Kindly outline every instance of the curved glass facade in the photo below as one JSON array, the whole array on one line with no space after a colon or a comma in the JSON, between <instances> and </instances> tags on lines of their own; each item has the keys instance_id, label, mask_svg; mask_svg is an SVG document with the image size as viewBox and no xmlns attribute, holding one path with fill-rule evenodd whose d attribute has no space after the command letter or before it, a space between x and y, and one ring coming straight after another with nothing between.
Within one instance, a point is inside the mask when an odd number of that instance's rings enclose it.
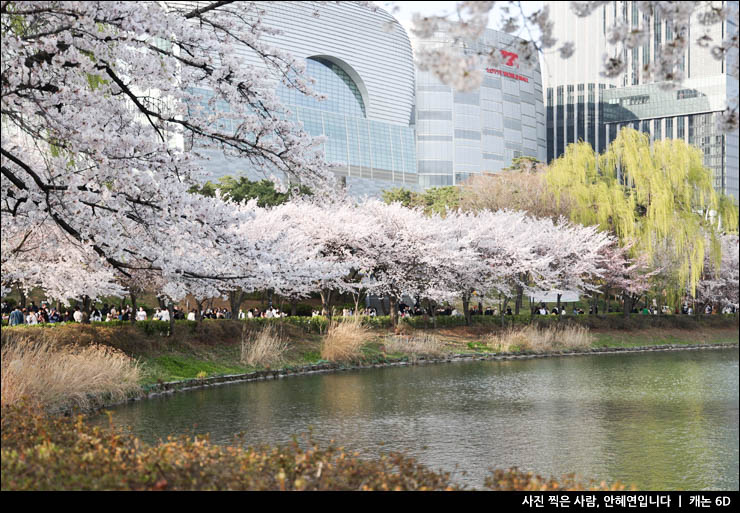
<instances>
[{"instance_id":1,"label":"curved glass facade","mask_svg":"<svg viewBox=\"0 0 740 513\"><path fill-rule=\"evenodd\" d=\"M416 175L416 163L414 133L411 127L391 124L366 118L366 108L359 87L344 69L335 63L323 58L312 57L307 60L307 75L316 81L312 86L314 91L327 97L321 100L305 95L294 89L281 86L277 93L291 113L290 120L302 124L304 130L312 136L326 135L327 141L323 146L327 162L344 165L334 172L341 176L367 178L401 183L385 186L415 184L416 176L407 177L406 173Z\"/></svg>"},{"instance_id":2,"label":"curved glass facade","mask_svg":"<svg viewBox=\"0 0 740 513\"><path fill-rule=\"evenodd\" d=\"M357 85L347 73L338 65L326 59L317 57L312 57L306 60L306 74L317 81L311 88L316 92L323 95L327 98L320 102L299 92L295 89L285 87L281 87L278 92L281 99L285 104L314 108L329 112L333 112L358 117L366 117L366 111L362 95Z\"/></svg>"},{"instance_id":3,"label":"curved glass facade","mask_svg":"<svg viewBox=\"0 0 740 513\"><path fill-rule=\"evenodd\" d=\"M265 26L281 28L281 34L262 34L263 41L288 52L296 59L305 59L306 74L314 79L311 89L325 97L322 101L281 85L277 93L285 107L290 111L289 118L312 136L327 136L323 148L326 161L335 164L333 171L354 195L378 195L382 190L394 187L418 188L415 139L412 118L414 95L414 67L410 42L405 31L395 19L382 9L375 11L350 3L278 2L258 2ZM247 161L227 158L220 151L199 149L200 153L210 157L206 165L215 179L225 175L245 175L254 180L263 179L266 173L255 169ZM246 47L235 49L248 65L262 66L261 62Z\"/></svg>"}]
</instances>

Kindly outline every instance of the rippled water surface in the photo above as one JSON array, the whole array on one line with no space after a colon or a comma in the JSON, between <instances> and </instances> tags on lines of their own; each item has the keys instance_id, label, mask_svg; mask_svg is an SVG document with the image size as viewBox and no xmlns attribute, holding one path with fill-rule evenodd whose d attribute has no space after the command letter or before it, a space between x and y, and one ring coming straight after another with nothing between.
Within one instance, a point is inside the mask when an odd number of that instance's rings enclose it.
<instances>
[{"instance_id":1,"label":"rippled water surface","mask_svg":"<svg viewBox=\"0 0 740 513\"><path fill-rule=\"evenodd\" d=\"M210 433L213 442L230 443L236 433L245 432L247 444L290 442L293 435L313 430L313 438L324 443L333 439L340 445L370 454L400 450L435 469L452 471L457 482L480 488L489 467L506 468L514 466L549 476L572 472L595 479L636 484L640 489L738 489L738 349L599 355L511 361L462 362L411 367L361 370L222 386L127 404L114 410L114 419L150 443L169 434Z\"/></svg>"}]
</instances>

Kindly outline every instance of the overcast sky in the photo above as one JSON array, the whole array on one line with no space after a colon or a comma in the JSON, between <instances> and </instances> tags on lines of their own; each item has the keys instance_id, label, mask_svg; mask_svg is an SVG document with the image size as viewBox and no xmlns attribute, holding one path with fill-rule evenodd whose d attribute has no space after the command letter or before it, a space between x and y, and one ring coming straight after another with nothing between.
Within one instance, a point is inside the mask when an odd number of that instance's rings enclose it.
<instances>
[{"instance_id":1,"label":"overcast sky","mask_svg":"<svg viewBox=\"0 0 740 513\"><path fill-rule=\"evenodd\" d=\"M412 26L412 16L415 11L423 15L433 15L454 14L456 10L457 1L408 2L402 1L391 2L385 1L375 1L375 3L390 13L403 25L408 33ZM528 15L542 7L543 2L531 2L521 2L525 15ZM500 12L495 8L489 17L489 28L495 29L499 29ZM526 31L522 31L520 34L514 34L525 39L530 39ZM533 31L533 37L539 36L539 31Z\"/></svg>"}]
</instances>

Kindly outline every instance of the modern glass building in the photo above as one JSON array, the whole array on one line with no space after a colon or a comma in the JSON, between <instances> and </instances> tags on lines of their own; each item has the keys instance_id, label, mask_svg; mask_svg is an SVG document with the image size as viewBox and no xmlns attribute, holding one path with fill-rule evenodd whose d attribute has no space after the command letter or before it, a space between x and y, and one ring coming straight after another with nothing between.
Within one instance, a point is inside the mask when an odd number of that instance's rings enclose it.
<instances>
[{"instance_id":1,"label":"modern glass building","mask_svg":"<svg viewBox=\"0 0 740 513\"><path fill-rule=\"evenodd\" d=\"M412 126L414 97L414 67L411 45L406 32L394 18L381 9L374 10L351 3L282 2L257 2L257 8L264 11L263 22L266 27L280 28L280 35L262 35L263 41L306 61L306 74L317 81L310 88L327 97L323 102L281 85L278 92L292 119L301 124L306 132L313 136L327 136L324 146L326 161L335 164L334 172L354 195L379 195L381 190L396 187L418 189L414 130ZM254 180L266 178L265 174L244 161L226 158L221 152L199 150L210 158L205 164L216 178L226 175L245 175ZM246 47L240 52L248 63L261 64Z\"/></svg>"},{"instance_id":2,"label":"modern glass building","mask_svg":"<svg viewBox=\"0 0 740 513\"><path fill-rule=\"evenodd\" d=\"M489 51L493 48L507 52L508 59L500 67L481 70L483 77L480 89L469 92L459 92L442 83L430 72L417 71L416 96L416 121L418 174L421 187L456 185L473 174L498 171L510 165L515 157L532 156L544 162L546 156L546 133L541 78L539 66L529 69L518 65L515 52L519 39L501 32L486 30L480 40L469 44L468 50ZM452 44L450 38L445 32L438 32L431 38L418 42L419 46Z\"/></svg>"},{"instance_id":3,"label":"modern glass building","mask_svg":"<svg viewBox=\"0 0 740 513\"><path fill-rule=\"evenodd\" d=\"M668 139L682 139L703 151L705 166L712 170L715 190L730 194L738 199L738 140L736 135L722 133L718 129L717 118L726 106L728 81L725 75L686 80L679 89L662 89L659 84L652 84L605 90L604 95L604 122L609 140L613 140L621 127L631 127L648 134L652 140Z\"/></svg>"},{"instance_id":4,"label":"modern glass building","mask_svg":"<svg viewBox=\"0 0 740 513\"><path fill-rule=\"evenodd\" d=\"M719 131L716 122L720 113L738 93L738 82L731 72L738 59L736 50L724 60L713 59L710 45L702 46L697 43L697 33L706 33L715 44L736 33L738 2L711 2L716 7L729 9L731 15L722 23L706 26L694 15L686 27L676 28L657 13L649 15L638 9L638 1L613 1L604 4L588 17L580 18L573 14L567 2L549 2L555 39L575 42L575 54L567 60L551 59L545 63L543 77L546 90L548 162L563 154L568 144L581 140L588 142L600 152L616 137L618 127L629 126L650 134L653 139L681 138L705 151L705 165L713 170L715 190L738 198L738 133L724 134ZM689 40L676 71L685 78L679 88L664 90L643 72L656 59L663 45L675 39L680 33ZM619 77L605 78L600 75L603 54L612 55L616 49L607 42L609 30L616 25L646 29L650 35L641 47L621 52L626 72Z\"/></svg>"}]
</instances>

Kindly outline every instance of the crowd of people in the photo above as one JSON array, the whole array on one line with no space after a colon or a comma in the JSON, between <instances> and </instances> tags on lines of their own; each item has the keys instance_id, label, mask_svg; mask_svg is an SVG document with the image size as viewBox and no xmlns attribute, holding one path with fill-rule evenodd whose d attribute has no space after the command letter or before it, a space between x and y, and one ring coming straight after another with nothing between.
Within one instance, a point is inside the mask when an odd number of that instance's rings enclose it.
<instances>
[{"instance_id":1,"label":"crowd of people","mask_svg":"<svg viewBox=\"0 0 740 513\"><path fill-rule=\"evenodd\" d=\"M88 313L79 307L62 310L53 307L44 302L37 306L33 300L26 308L17 305L13 308L6 302L2 302L2 318L12 326L22 324L34 325L44 323L119 321L145 321L149 319L146 309L140 307L136 310L130 305L117 308L104 303L102 307L92 306ZM639 309L636 305L631 312L646 315L694 315L694 309L691 303L685 302L674 310L666 305L659 307L654 299L653 304ZM238 319L287 317L287 313L273 306L269 306L263 310L252 308L245 311L240 309L238 313ZM432 314L430 310L418 304L410 306L400 301L398 305L398 315L403 318ZM201 319L232 319L232 313L226 308L208 308L201 311ZM532 315L568 315L566 306L548 308L543 302L532 309ZM719 314L736 314L740 308L736 305L725 305L721 310L711 305L706 305L702 310L705 315ZM192 321L197 320L197 309L191 309L187 315L179 306L173 306L173 316L175 320L186 319ZM462 316L463 312L450 305L435 307L434 314L438 316ZM499 316L499 308L495 306L488 306L484 309L474 305L470 310L471 315ZM156 308L150 320L170 322L170 311L165 308ZM375 308L368 307L357 311L357 315L373 317L378 316ZM345 317L355 316L356 312L351 308L343 308L341 314ZM572 315L585 315L585 310L574 305L571 311ZM598 306L590 306L588 314L599 314ZM327 315L325 311L314 309L311 316ZM513 315L511 307L507 307L504 314ZM608 312L613 312L611 307Z\"/></svg>"}]
</instances>

